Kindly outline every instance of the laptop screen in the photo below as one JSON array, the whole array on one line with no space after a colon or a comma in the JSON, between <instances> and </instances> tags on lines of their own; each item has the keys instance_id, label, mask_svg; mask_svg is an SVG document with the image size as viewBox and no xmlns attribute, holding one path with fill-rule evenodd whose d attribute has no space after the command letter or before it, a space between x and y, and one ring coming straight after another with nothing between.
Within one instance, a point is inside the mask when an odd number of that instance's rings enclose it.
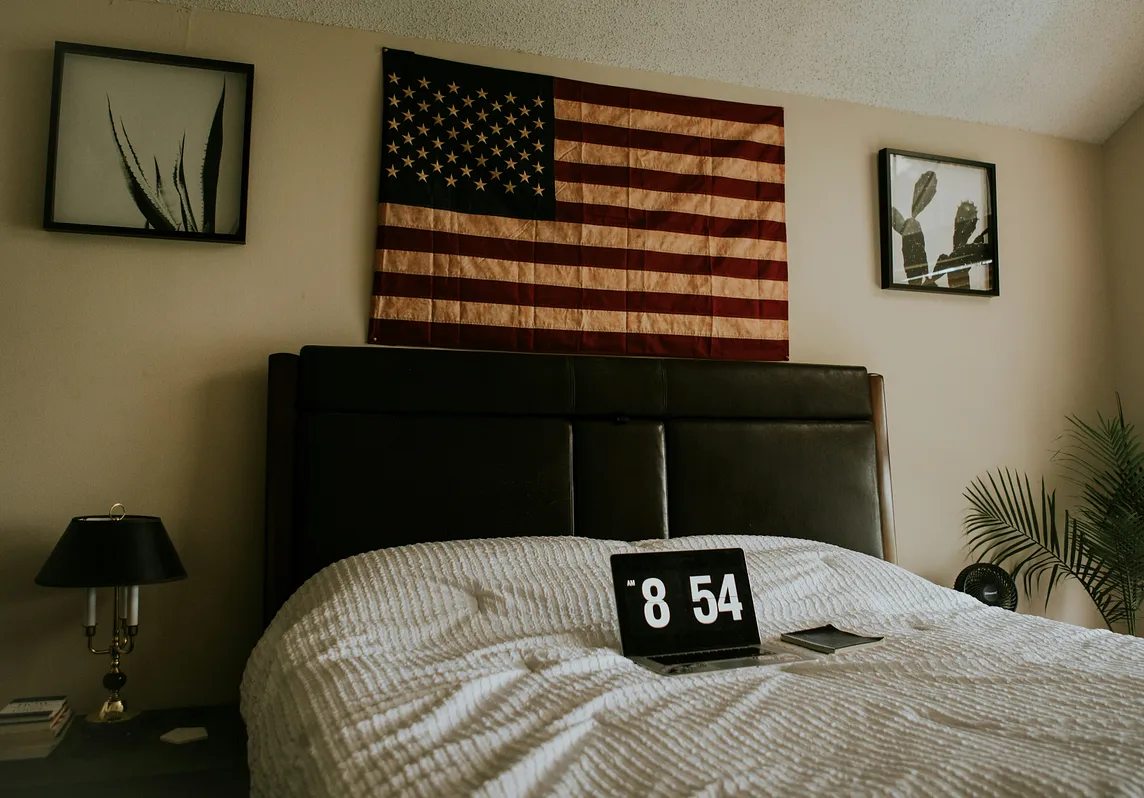
<instances>
[{"instance_id":1,"label":"laptop screen","mask_svg":"<svg viewBox=\"0 0 1144 798\"><path fill-rule=\"evenodd\" d=\"M629 657L682 653L756 645L760 641L743 549L713 549L705 550L614 554L611 562L623 653Z\"/></svg>"}]
</instances>

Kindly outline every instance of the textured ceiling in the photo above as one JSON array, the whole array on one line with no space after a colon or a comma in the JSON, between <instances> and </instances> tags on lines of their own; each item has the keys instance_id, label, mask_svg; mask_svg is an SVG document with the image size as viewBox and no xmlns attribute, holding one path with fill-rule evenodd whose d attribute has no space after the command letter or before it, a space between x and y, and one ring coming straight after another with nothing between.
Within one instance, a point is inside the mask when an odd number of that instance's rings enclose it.
<instances>
[{"instance_id":1,"label":"textured ceiling","mask_svg":"<svg viewBox=\"0 0 1144 798\"><path fill-rule=\"evenodd\" d=\"M1144 102L1144 0L155 0L174 5L234 11L490 47L701 78L1017 128L1102 143Z\"/></svg>"}]
</instances>

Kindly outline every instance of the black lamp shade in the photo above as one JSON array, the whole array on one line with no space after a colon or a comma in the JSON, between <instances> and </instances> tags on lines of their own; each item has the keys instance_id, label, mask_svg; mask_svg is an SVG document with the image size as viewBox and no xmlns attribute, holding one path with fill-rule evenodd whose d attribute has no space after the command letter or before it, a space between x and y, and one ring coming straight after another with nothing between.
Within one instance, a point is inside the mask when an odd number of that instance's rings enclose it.
<instances>
[{"instance_id":1,"label":"black lamp shade","mask_svg":"<svg viewBox=\"0 0 1144 798\"><path fill-rule=\"evenodd\" d=\"M120 518L105 516L74 517L35 579L36 584L54 587L96 587L153 584L186 578L186 572L159 517L127 515Z\"/></svg>"}]
</instances>

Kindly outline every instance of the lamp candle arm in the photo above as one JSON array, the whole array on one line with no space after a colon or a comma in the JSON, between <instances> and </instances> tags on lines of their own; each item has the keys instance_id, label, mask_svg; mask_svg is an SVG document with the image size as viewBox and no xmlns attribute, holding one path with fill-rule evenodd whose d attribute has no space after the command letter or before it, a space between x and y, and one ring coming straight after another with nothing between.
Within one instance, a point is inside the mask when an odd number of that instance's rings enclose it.
<instances>
[{"instance_id":1,"label":"lamp candle arm","mask_svg":"<svg viewBox=\"0 0 1144 798\"><path fill-rule=\"evenodd\" d=\"M94 625L89 626L85 626L85 633L87 640L87 645L89 652L98 655L106 655L110 653L110 648L98 649L94 648L92 642L98 628Z\"/></svg>"}]
</instances>

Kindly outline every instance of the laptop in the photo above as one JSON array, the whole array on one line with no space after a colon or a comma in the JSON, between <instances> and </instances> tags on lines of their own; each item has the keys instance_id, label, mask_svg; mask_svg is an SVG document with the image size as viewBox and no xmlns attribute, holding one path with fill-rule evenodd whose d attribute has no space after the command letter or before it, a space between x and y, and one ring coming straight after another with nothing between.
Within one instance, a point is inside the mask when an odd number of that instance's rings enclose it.
<instances>
[{"instance_id":1,"label":"laptop","mask_svg":"<svg viewBox=\"0 0 1144 798\"><path fill-rule=\"evenodd\" d=\"M699 673L734 668L798 661L809 658L761 644L743 549L739 548L613 554L611 564L623 655L644 667L663 675Z\"/></svg>"}]
</instances>

